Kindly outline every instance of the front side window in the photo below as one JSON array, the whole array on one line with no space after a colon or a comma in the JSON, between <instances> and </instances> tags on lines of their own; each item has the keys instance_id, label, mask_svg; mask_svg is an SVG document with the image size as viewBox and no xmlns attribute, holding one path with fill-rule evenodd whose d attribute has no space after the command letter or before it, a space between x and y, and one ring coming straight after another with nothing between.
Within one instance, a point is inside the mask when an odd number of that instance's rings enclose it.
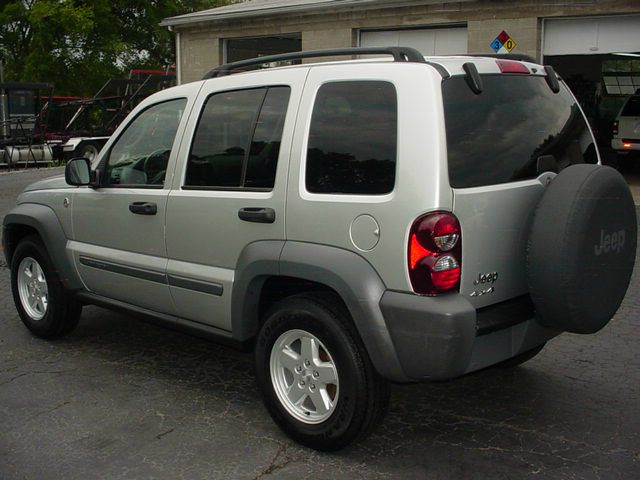
<instances>
[{"instance_id":1,"label":"front side window","mask_svg":"<svg viewBox=\"0 0 640 480\"><path fill-rule=\"evenodd\" d=\"M176 99L151 106L139 114L127 127L112 147L107 161L106 170L107 185L162 186L165 179L167 166L179 123L186 105L186 99Z\"/></svg>"},{"instance_id":2,"label":"front side window","mask_svg":"<svg viewBox=\"0 0 640 480\"><path fill-rule=\"evenodd\" d=\"M283 128L290 92L290 87L273 87L225 92L213 95L207 99L196 129L188 161L184 189L253 189L268 190L273 189Z\"/></svg>"},{"instance_id":3,"label":"front side window","mask_svg":"<svg viewBox=\"0 0 640 480\"><path fill-rule=\"evenodd\" d=\"M307 152L306 177L306 187L309 192L328 194L356 194L367 195L384 194L394 190L397 142L397 101L395 88L392 83L381 81L345 81L328 83L321 86L317 94L311 121Z\"/></svg>"}]
</instances>

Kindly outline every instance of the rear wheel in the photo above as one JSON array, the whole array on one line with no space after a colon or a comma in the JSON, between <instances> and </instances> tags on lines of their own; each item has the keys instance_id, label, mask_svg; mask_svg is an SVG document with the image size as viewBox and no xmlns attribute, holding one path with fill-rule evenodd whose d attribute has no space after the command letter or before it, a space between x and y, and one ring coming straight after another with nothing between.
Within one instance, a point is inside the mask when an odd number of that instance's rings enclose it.
<instances>
[{"instance_id":1,"label":"rear wheel","mask_svg":"<svg viewBox=\"0 0 640 480\"><path fill-rule=\"evenodd\" d=\"M14 253L11 264L11 283L14 302L23 323L34 335L44 338L54 338L63 336L72 331L76 326L79 320L82 307L64 287L59 278L45 248L38 237L30 236L20 241Z\"/></svg>"},{"instance_id":2,"label":"rear wheel","mask_svg":"<svg viewBox=\"0 0 640 480\"><path fill-rule=\"evenodd\" d=\"M311 294L290 297L278 303L268 315L259 335L256 350L256 370L258 384L266 407L277 424L290 436L301 444L320 450L338 450L367 434L380 422L388 404L388 385L374 370L366 352L346 312L339 305L337 297Z\"/></svg>"}]
</instances>

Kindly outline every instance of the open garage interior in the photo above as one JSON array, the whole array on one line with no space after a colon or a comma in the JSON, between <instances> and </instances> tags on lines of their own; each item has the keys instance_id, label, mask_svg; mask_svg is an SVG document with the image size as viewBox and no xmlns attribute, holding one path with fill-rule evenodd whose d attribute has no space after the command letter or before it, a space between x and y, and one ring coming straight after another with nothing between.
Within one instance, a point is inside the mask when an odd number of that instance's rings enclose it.
<instances>
[{"instance_id":1,"label":"open garage interior","mask_svg":"<svg viewBox=\"0 0 640 480\"><path fill-rule=\"evenodd\" d=\"M543 62L552 66L567 82L581 104L596 134L604 162L630 171L638 160L628 155L615 155L611 148L611 140L615 120L626 99L640 89L640 15L615 15L613 16L576 18L568 19L545 19L543 29Z\"/></svg>"}]
</instances>

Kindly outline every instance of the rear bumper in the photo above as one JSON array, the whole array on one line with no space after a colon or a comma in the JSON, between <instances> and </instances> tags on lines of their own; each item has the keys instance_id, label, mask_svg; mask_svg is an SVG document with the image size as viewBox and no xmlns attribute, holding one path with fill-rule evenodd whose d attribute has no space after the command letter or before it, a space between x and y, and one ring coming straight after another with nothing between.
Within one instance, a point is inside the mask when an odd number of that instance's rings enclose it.
<instances>
[{"instance_id":1,"label":"rear bumper","mask_svg":"<svg viewBox=\"0 0 640 480\"><path fill-rule=\"evenodd\" d=\"M440 297L424 297L400 292L386 291L381 300L380 306L399 361L407 378L411 380L441 380L453 378L501 362L542 344L561 332L543 327L535 321L533 310L526 305L527 299L519 299L476 311L474 307L461 295L453 294Z\"/></svg>"}]
</instances>

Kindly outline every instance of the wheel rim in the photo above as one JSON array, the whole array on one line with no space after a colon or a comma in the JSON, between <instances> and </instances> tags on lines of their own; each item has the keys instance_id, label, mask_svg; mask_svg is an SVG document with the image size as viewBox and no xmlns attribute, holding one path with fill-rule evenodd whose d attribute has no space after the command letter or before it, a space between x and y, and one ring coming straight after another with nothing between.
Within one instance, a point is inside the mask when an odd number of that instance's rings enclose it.
<instances>
[{"instance_id":1,"label":"wheel rim","mask_svg":"<svg viewBox=\"0 0 640 480\"><path fill-rule=\"evenodd\" d=\"M81 156L88 159L92 161L95 159L99 152L97 148L93 145L87 145L83 147L82 154Z\"/></svg>"},{"instance_id":2,"label":"wheel rim","mask_svg":"<svg viewBox=\"0 0 640 480\"><path fill-rule=\"evenodd\" d=\"M328 419L335 410L339 396L339 380L334 360L329 351L321 341L312 334L303 330L296 329L285 332L275 342L272 349L270 359L270 370L273 387L280 402L293 417L306 424L318 424Z\"/></svg>"},{"instance_id":3,"label":"wheel rim","mask_svg":"<svg viewBox=\"0 0 640 480\"><path fill-rule=\"evenodd\" d=\"M44 317L47 311L48 305L48 288L45 276L41 266L33 257L24 257L20 263L18 269L17 281L20 300L23 308L26 312L33 320L38 321Z\"/></svg>"}]
</instances>

